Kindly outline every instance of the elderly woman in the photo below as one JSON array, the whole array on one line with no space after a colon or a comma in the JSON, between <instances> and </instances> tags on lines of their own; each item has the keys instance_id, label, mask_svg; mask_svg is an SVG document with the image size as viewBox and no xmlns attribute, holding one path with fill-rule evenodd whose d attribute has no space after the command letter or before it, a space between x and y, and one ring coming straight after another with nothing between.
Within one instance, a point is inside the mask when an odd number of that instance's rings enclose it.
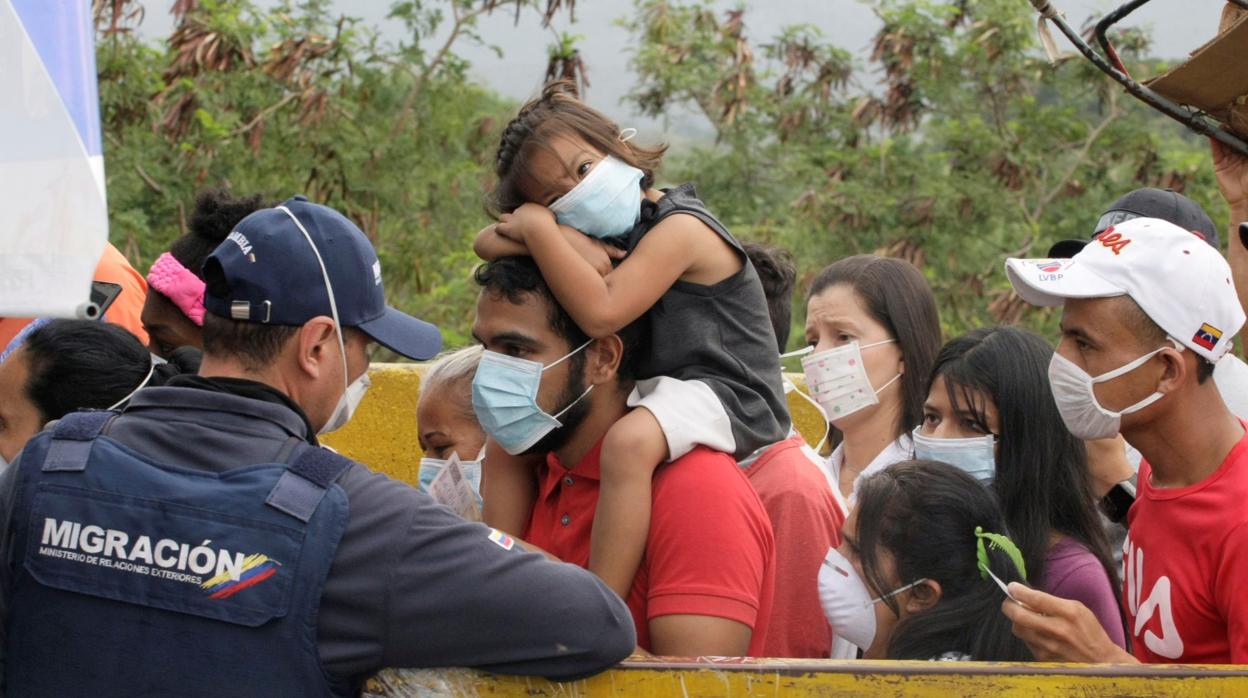
<instances>
[{"instance_id":1,"label":"elderly woman","mask_svg":"<svg viewBox=\"0 0 1248 698\"><path fill-rule=\"evenodd\" d=\"M421 463L419 478L421 487L426 489L452 456L457 456L466 477L479 497L481 470L480 460L486 438L473 410L471 395L472 382L482 353L481 345L475 345L445 354L435 360L424 378L416 413L419 443L425 455Z\"/></svg>"}]
</instances>

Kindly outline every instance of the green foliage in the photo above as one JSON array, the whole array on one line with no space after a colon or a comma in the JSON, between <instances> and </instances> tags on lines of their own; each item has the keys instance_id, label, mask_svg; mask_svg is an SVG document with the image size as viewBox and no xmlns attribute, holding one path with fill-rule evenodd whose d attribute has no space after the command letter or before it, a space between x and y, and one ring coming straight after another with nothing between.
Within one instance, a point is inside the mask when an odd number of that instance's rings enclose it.
<instances>
[{"instance_id":1,"label":"green foliage","mask_svg":"<svg viewBox=\"0 0 1248 698\"><path fill-rule=\"evenodd\" d=\"M714 141L672 153L663 176L668 182L696 181L703 197L739 236L784 245L794 252L804 279L844 255L873 251L903 257L921 266L936 291L947 336L994 322L1020 322L1051 333L1055 315L1028 308L1010 293L1001 265L1008 255L1042 255L1053 240L1085 236L1105 204L1131 188L1150 185L1184 189L1218 220L1226 215L1212 182L1206 145L1134 101L1079 58L1049 66L1036 49L1032 9L1017 0L880 0L874 4L883 23L866 66L807 24L788 27L756 46L749 42L744 9L719 12L709 4L679 0L641 0L624 28L635 36L633 104L655 117L678 105L692 107L714 128ZM179 0L174 32L158 46L135 37L132 5L97 1L98 53L112 239L143 269L184 229L197 191L217 185L278 200L299 192L343 210L377 243L392 303L443 326L449 347L468 343L473 301L471 237L487 220L481 203L499 130L516 107L468 78L466 63L453 49L463 42L486 43L475 28L478 16L503 7L551 14L573 6L563 0L411 0L394 2L391 15L407 29L405 38L392 46L355 20L330 15L328 0L287 0L268 10L249 1ZM585 80L574 34L562 33L550 49L548 73ZM1135 75L1156 74L1144 34L1136 32L1118 38L1120 54ZM801 342L804 301L798 297L793 346Z\"/></svg>"},{"instance_id":2,"label":"green foliage","mask_svg":"<svg viewBox=\"0 0 1248 698\"><path fill-rule=\"evenodd\" d=\"M937 296L947 337L984 324L1021 322L1052 336L1055 314L1026 307L1010 290L1002 269L1006 256L1042 256L1056 239L1087 236L1103 208L1126 191L1143 186L1168 186L1183 190L1208 207L1216 196L1205 144L1133 100L1081 59L1069 59L1052 68L1039 54L1034 37L1035 17L1028 4L1010 0L951 3L932 0L883 0L874 4L882 23L868 67L856 66L810 27L789 27L765 46L759 61L744 39L742 14L731 10L721 20L706 3L639 0L636 18L626 25L640 40L632 61L639 80L631 98L642 111L656 116L675 105L692 106L705 116L718 133L717 143L670 156L664 176L670 181L696 181L703 197L739 236L780 244L795 252L803 279L845 255L873 252L903 257L922 267ZM1119 40L1119 50L1135 75L1155 74L1158 65L1144 60L1147 38L1136 32ZM856 85L852 75L872 75L872 70L884 76L879 85ZM792 346L802 343L802 311L797 311ZM1223 214L1219 204L1208 209L1216 219Z\"/></svg>"},{"instance_id":3,"label":"green foliage","mask_svg":"<svg viewBox=\"0 0 1248 698\"><path fill-rule=\"evenodd\" d=\"M481 201L498 132L513 106L467 78L466 65L451 52L452 39L426 50L428 36L449 29L461 40L472 40L472 26L481 9L462 2L398 2L392 11L406 26L411 36L396 46L382 46L371 30L329 14L326 2L287 2L265 11L248 2L199 2L178 22L166 48L144 44L131 32L101 32L97 47L106 154L112 238L142 270L184 230L196 194L207 187L226 187L238 194L261 192L276 201L297 193L338 208L361 225L379 250L391 303L443 326L448 347L467 343L473 297L471 239L486 220Z\"/></svg>"}]
</instances>

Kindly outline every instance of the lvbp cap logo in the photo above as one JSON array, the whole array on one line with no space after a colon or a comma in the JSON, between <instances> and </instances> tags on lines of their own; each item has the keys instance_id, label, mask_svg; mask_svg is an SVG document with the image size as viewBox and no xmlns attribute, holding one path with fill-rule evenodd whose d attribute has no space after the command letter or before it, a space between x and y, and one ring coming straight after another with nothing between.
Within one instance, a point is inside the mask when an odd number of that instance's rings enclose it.
<instances>
[{"instance_id":1,"label":"lvbp cap logo","mask_svg":"<svg viewBox=\"0 0 1248 698\"><path fill-rule=\"evenodd\" d=\"M1061 272L1066 267L1068 260L1043 260L1035 263L1035 265L1039 272L1038 280L1042 282L1053 282L1061 279L1065 276Z\"/></svg>"}]
</instances>

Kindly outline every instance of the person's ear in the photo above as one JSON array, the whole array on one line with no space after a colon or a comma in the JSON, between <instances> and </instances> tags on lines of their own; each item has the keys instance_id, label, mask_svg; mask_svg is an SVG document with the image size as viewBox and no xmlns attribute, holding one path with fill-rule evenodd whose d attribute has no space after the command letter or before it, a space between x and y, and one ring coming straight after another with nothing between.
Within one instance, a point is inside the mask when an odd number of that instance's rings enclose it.
<instances>
[{"instance_id":1,"label":"person's ear","mask_svg":"<svg viewBox=\"0 0 1248 698\"><path fill-rule=\"evenodd\" d=\"M586 380L589 384L596 385L609 382L617 378L619 366L623 356L623 344L618 335L613 334L593 341L586 349L587 353L587 371Z\"/></svg>"},{"instance_id":2,"label":"person's ear","mask_svg":"<svg viewBox=\"0 0 1248 698\"><path fill-rule=\"evenodd\" d=\"M341 359L337 355L338 349L333 319L323 316L318 316L308 321L301 326L297 334L297 359L299 367L307 376L314 379L319 378L324 371L332 371L334 366L340 364L326 363L331 361L340 363Z\"/></svg>"},{"instance_id":3,"label":"person's ear","mask_svg":"<svg viewBox=\"0 0 1248 698\"><path fill-rule=\"evenodd\" d=\"M939 601L942 595L941 585L937 581L929 579L911 589L905 603L905 608L908 614L914 614L931 608Z\"/></svg>"},{"instance_id":4,"label":"person's ear","mask_svg":"<svg viewBox=\"0 0 1248 698\"><path fill-rule=\"evenodd\" d=\"M1169 394L1179 390L1186 380L1188 373L1195 373L1195 365L1188 363L1190 359L1197 362L1203 360L1200 356L1189 350L1180 351L1172 347L1167 347L1160 352L1158 356L1162 361L1163 369L1157 388L1159 392Z\"/></svg>"}]
</instances>

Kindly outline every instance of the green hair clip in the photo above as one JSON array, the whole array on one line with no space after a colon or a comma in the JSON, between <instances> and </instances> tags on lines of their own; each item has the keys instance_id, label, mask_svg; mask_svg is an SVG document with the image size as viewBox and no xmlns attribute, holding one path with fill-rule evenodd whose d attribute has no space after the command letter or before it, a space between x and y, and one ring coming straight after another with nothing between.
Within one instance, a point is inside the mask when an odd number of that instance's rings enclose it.
<instances>
[{"instance_id":1,"label":"green hair clip","mask_svg":"<svg viewBox=\"0 0 1248 698\"><path fill-rule=\"evenodd\" d=\"M1015 544L1005 535L983 531L982 527L976 525L975 534L977 541L977 566L983 579L987 579L989 574L989 560L984 540L988 540L991 548L1004 552L1014 564L1022 579L1027 581L1027 575L1022 554Z\"/></svg>"}]
</instances>

